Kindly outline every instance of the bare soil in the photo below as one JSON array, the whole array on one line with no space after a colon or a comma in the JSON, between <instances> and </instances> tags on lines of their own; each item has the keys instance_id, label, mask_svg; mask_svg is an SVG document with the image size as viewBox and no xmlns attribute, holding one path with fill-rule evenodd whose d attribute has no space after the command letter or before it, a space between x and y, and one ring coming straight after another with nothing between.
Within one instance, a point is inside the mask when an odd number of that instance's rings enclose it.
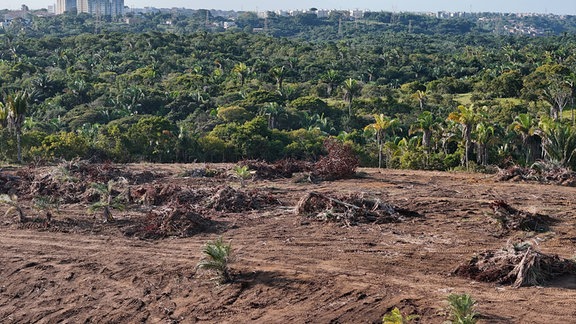
<instances>
[{"instance_id":1,"label":"bare soil","mask_svg":"<svg viewBox=\"0 0 576 324\"><path fill-rule=\"evenodd\" d=\"M443 323L448 317L446 298L450 293L470 293L478 302L477 310L483 323L576 323L576 275L569 275L554 279L543 286L514 288L510 286L476 281L454 275L454 270L478 252L503 248L509 241L527 241L542 252L568 259L576 258L576 221L573 204L576 200L576 188L525 182L500 182L492 175L394 170L361 169L361 176L352 179L311 183L295 183L292 179L248 180L245 189L226 173L230 166L210 165L210 170L225 169L214 177L182 175L205 175L189 171L205 165L165 165L140 164L117 166L128 179L131 191L143 193L150 187L170 186L174 193L189 192L175 200L164 197L138 197L123 211L111 210L116 222L103 223L101 216L86 212L94 198L71 185L63 193L53 188L52 195L66 194L66 199L49 224L43 221L44 211L32 209L32 186L12 188L30 221L21 225L15 213L4 214L10 206L0 205L0 323L197 323L379 323L386 312L397 306L404 314L419 314L421 323ZM295 214L298 201L311 191L328 196L362 194L422 215L391 223L378 222L351 224L323 221ZM234 278L233 283L217 286L210 280L211 274L195 270L203 244L220 236L232 243L234 258L231 267ZM546 232L503 231L493 216L493 201L504 201L518 209L551 217L555 221ZM181 208L180 222L192 217L202 225L195 230L166 232L162 235L137 235L143 231L155 231L150 226L133 229L153 215L166 215L170 208ZM215 192L225 186L238 191L261 193L264 197L243 196L241 203L252 208L214 209ZM6 177L20 175L12 184L23 181L22 172L10 168L0 172ZM26 170L26 174L48 172L40 168Z\"/></svg>"}]
</instances>

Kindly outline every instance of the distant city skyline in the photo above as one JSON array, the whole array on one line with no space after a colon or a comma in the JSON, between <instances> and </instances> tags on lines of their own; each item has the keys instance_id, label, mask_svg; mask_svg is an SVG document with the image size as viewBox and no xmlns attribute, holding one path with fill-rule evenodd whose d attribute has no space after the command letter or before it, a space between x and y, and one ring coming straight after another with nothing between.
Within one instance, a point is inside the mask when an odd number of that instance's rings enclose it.
<instances>
[{"instance_id":1,"label":"distant city skyline","mask_svg":"<svg viewBox=\"0 0 576 324\"><path fill-rule=\"evenodd\" d=\"M363 9L373 11L396 11L429 12L445 11L458 12L499 12L522 13L549 13L563 15L576 15L576 1L556 0L543 1L539 0L487 0L483 1L471 0L460 1L448 0L431 1L419 0L385 0L381 1L371 0L347 1L333 1L321 0L317 1L297 0L282 3L260 0L231 1L223 0L202 1L194 0L125 0L125 6L137 8L148 7L166 8L181 7L195 9L214 9L243 11L264 11L306 9L314 7L320 9ZM56 0L0 0L0 9L20 9L21 5L25 4L31 9L45 8L56 3Z\"/></svg>"}]
</instances>

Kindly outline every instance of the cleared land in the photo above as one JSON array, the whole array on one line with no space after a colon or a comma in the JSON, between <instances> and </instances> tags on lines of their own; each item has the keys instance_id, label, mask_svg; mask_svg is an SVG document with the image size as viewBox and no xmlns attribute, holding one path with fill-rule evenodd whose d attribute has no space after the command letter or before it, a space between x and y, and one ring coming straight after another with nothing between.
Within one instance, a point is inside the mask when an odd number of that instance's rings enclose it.
<instances>
[{"instance_id":1,"label":"cleared land","mask_svg":"<svg viewBox=\"0 0 576 324\"><path fill-rule=\"evenodd\" d=\"M295 183L293 179L251 180L241 189L239 182L226 176L225 166L219 165L143 165L100 166L99 173L66 174L77 179L54 178L54 167L24 170L6 169L1 173L5 178L15 176L0 189L17 193L28 221L22 225L14 211L4 215L9 205L0 205L0 323L34 322L53 323L64 321L104 323L164 322L265 323L353 323L380 322L383 315L396 306L405 314L420 314L420 323L441 323L447 319L446 297L451 293L470 293L477 301L481 320L486 323L570 323L576 321L576 275L565 275L550 281L544 286L513 288L509 285L475 281L454 275L454 270L481 251L502 249L509 242L527 241L543 253L570 259L576 258L576 221L573 204L576 200L576 188L523 182L499 182L492 175L416 171L361 169L362 178L316 183ZM338 221L322 221L294 213L299 200L312 191L334 198L356 193L420 214L397 222L359 223L350 226ZM195 270L203 243L220 236L232 242L235 259L231 265L235 280L231 284L216 286L208 280L211 275ZM115 222L103 223L99 213L91 214L85 210L97 199L86 184L90 181L107 182L106 171L114 180L121 176L127 179L113 195L120 196L124 187L130 189L130 202L125 211L112 210ZM494 218L493 202L501 200L528 213L537 213L555 219L548 231L536 232L517 230L504 231ZM48 225L43 221L46 210L31 210L35 194L66 198ZM193 170L220 170L209 176ZM49 184L55 180L64 185L51 188ZM227 184L233 189L223 194Z\"/></svg>"}]
</instances>

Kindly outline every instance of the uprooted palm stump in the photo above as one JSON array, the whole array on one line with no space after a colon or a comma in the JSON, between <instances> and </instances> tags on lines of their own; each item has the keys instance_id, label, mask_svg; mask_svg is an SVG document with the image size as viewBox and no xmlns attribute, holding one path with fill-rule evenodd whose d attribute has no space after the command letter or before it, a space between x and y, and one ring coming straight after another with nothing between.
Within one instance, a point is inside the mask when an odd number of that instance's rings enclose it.
<instances>
[{"instance_id":1,"label":"uprooted palm stump","mask_svg":"<svg viewBox=\"0 0 576 324\"><path fill-rule=\"evenodd\" d=\"M503 200L497 200L490 204L494 212L494 217L500 224L504 232L515 230L527 231L544 232L549 230L550 225L554 224L556 220L549 216L536 213L531 213L517 209L511 206Z\"/></svg>"},{"instance_id":2,"label":"uprooted palm stump","mask_svg":"<svg viewBox=\"0 0 576 324\"><path fill-rule=\"evenodd\" d=\"M509 244L504 248L499 250L485 251L474 256L468 261L460 265L453 274L484 282L494 282L500 284L510 284L515 287L544 285L547 281L559 276L571 274L576 275L576 262L567 259L563 259L555 255L547 255L537 251L534 247L527 243Z\"/></svg>"},{"instance_id":3,"label":"uprooted palm stump","mask_svg":"<svg viewBox=\"0 0 576 324\"><path fill-rule=\"evenodd\" d=\"M296 214L322 221L340 222L348 226L360 223L394 223L403 221L410 217L421 217L419 213L383 202L378 199L370 199L357 194L339 197L331 197L327 195L316 192L309 192L299 200L296 210Z\"/></svg>"}]
</instances>

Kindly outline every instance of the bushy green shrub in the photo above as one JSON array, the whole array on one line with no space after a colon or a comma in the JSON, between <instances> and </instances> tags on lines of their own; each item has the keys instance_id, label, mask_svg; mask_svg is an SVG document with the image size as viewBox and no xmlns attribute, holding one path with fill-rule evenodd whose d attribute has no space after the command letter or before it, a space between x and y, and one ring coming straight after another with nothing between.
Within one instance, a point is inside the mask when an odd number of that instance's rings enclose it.
<instances>
[{"instance_id":1,"label":"bushy green shrub","mask_svg":"<svg viewBox=\"0 0 576 324\"><path fill-rule=\"evenodd\" d=\"M33 146L30 150L31 157L36 158L40 158L50 160L57 158L61 158L66 160L70 160L79 157L85 157L90 147L88 141L85 137L72 132L60 132L60 133L48 135L42 141L41 146Z\"/></svg>"}]
</instances>

